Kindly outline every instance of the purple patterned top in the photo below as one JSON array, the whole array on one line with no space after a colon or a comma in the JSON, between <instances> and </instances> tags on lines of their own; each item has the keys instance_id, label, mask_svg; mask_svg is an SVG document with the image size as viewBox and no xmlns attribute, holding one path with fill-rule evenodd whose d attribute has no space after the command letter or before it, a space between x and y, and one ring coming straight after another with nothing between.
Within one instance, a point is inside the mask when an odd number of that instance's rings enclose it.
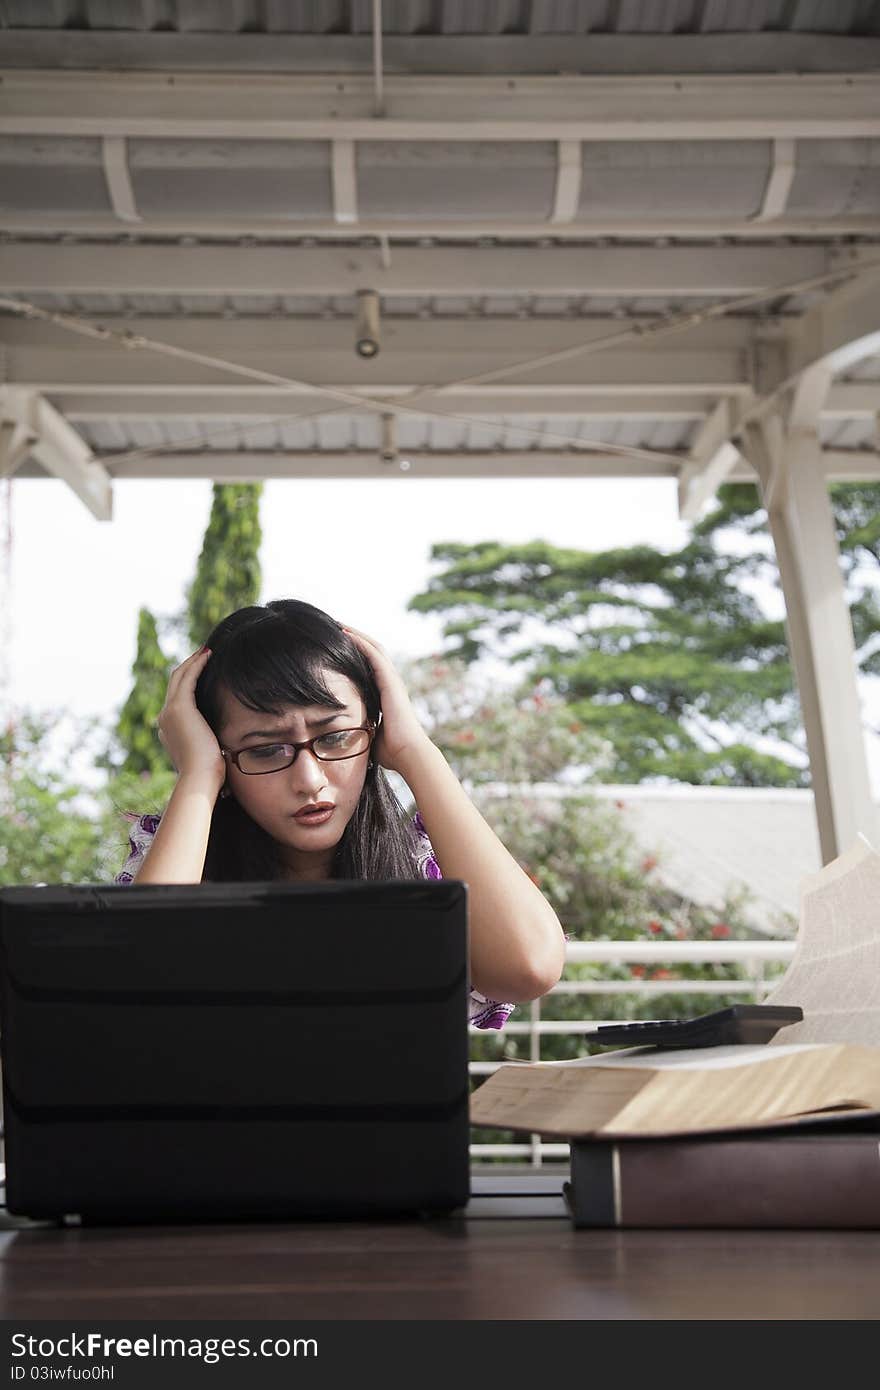
<instances>
[{"instance_id":1,"label":"purple patterned top","mask_svg":"<svg viewBox=\"0 0 880 1390\"><path fill-rule=\"evenodd\" d=\"M113 880L115 884L123 885L132 883L141 864L145 858L161 818L158 814L139 815L125 811L124 816L130 822L129 841L129 853L120 871ZM470 989L468 1003L469 1024L479 1029L501 1029L514 1009L514 1004L489 999L474 989ZM442 875L420 813L416 812L411 825L416 838L416 859L419 875L429 879L440 880Z\"/></svg>"}]
</instances>

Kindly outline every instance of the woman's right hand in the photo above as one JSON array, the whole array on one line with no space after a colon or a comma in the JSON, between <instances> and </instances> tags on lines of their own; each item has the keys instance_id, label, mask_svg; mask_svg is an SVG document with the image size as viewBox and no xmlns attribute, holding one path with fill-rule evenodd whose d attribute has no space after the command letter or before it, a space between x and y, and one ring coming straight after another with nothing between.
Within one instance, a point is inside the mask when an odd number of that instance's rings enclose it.
<instances>
[{"instance_id":1,"label":"woman's right hand","mask_svg":"<svg viewBox=\"0 0 880 1390\"><path fill-rule=\"evenodd\" d=\"M179 777L198 776L216 779L218 792L223 785L226 774L226 765L217 739L209 725L196 706L195 691L196 684L211 655L210 651L203 648L182 662L171 674L164 704L157 720L158 737L169 756Z\"/></svg>"}]
</instances>

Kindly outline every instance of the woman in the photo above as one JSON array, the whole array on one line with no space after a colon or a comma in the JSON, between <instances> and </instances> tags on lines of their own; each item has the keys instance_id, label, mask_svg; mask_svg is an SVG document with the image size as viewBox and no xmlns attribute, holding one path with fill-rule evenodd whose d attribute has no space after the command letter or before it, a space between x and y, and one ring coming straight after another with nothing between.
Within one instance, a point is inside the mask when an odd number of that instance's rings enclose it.
<instances>
[{"instance_id":1,"label":"woman","mask_svg":"<svg viewBox=\"0 0 880 1390\"><path fill-rule=\"evenodd\" d=\"M159 737L177 771L177 781L163 816L138 818L132 830L130 855L116 883L197 883L201 881L456 878L468 884L471 994L470 1019L477 1027L501 1027L517 1002L539 997L559 979L564 961L564 936L553 909L490 829L417 719L402 680L380 645L360 632L342 626L319 609L294 599L240 609L219 623L204 646L173 671L158 722ZM419 812L409 821L381 769L397 771L413 793Z\"/></svg>"}]
</instances>

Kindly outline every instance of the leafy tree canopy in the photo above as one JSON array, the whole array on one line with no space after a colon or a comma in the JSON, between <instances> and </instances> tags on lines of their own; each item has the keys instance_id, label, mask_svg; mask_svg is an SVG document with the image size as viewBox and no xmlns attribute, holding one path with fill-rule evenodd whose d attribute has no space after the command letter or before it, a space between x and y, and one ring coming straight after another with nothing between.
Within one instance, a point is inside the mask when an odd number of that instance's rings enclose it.
<instances>
[{"instance_id":1,"label":"leafy tree canopy","mask_svg":"<svg viewBox=\"0 0 880 1390\"><path fill-rule=\"evenodd\" d=\"M431 553L444 567L409 605L415 611L443 613L449 652L469 663L488 656L523 663L529 683L540 682L563 698L576 719L615 749L605 780L631 782L657 777L700 784L808 786L804 739L783 621L769 617L754 594L755 580L778 579L758 493L750 484L721 488L715 509L696 526L682 549L668 554L643 545L594 553L560 548L539 541L507 547L491 540L474 544L441 543ZM857 583L861 566L878 563L880 487L842 487L831 490L845 573L852 589L853 617L862 671L876 674L878 615L875 593ZM731 530L740 534L738 546L721 548L720 535Z\"/></svg>"}]
</instances>

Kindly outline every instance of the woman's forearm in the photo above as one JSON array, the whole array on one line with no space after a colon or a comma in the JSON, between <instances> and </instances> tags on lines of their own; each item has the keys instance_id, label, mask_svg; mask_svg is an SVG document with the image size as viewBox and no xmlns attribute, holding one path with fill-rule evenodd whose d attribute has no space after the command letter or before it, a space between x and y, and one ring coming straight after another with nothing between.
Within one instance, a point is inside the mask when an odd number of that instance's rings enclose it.
<instances>
[{"instance_id":1,"label":"woman's forearm","mask_svg":"<svg viewBox=\"0 0 880 1390\"><path fill-rule=\"evenodd\" d=\"M189 775L178 778L144 861L135 877L138 884L170 884L201 883L213 811L220 788L216 781L202 776Z\"/></svg>"},{"instance_id":2,"label":"woman's forearm","mask_svg":"<svg viewBox=\"0 0 880 1390\"><path fill-rule=\"evenodd\" d=\"M426 738L399 769L415 798L443 877L464 880L468 886L471 984L488 997L515 1002L536 998L551 988L561 975L565 957L565 940L558 918L542 894L512 857L468 797L440 750Z\"/></svg>"}]
</instances>

